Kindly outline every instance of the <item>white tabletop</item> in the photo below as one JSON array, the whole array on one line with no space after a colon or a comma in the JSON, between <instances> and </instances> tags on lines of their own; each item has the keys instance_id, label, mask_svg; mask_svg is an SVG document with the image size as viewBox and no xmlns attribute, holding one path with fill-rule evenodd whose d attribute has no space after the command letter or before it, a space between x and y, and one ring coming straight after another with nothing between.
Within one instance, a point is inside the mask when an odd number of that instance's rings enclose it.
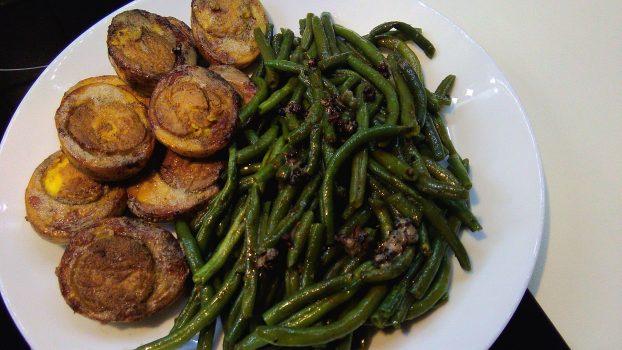
<instances>
[{"instance_id":1,"label":"white tabletop","mask_svg":"<svg viewBox=\"0 0 622 350\"><path fill-rule=\"evenodd\" d=\"M462 28L491 55L507 76L529 115L541 153L546 178L548 201L543 240L535 271L529 285L530 290L568 344L573 349L622 349L622 154L622 10L622 0L589 1L585 0L558 1L512 0L426 0L427 4L445 15Z\"/></svg>"}]
</instances>

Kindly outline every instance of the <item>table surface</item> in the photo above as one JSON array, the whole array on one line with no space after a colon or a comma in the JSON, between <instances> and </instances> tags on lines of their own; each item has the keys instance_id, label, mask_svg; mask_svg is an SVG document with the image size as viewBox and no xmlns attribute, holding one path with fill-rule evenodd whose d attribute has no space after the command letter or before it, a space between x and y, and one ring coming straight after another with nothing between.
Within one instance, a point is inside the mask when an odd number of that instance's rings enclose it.
<instances>
[{"instance_id":1,"label":"table surface","mask_svg":"<svg viewBox=\"0 0 622 350\"><path fill-rule=\"evenodd\" d=\"M619 92L622 80L622 2L618 0L589 1L585 0L558 1L428 0L427 4L445 15L464 30L489 53L505 73L522 102L530 119L541 152L547 187L547 212L542 245L529 289L572 349L622 349L622 219L622 157L616 152L622 149L622 99Z\"/></svg>"},{"instance_id":2,"label":"table surface","mask_svg":"<svg viewBox=\"0 0 622 350\"><path fill-rule=\"evenodd\" d=\"M622 347L622 297L622 252L619 248L622 242L622 179L622 156L608 156L608 151L622 149L622 99L616 97L622 81L622 2L613 0L594 2L585 0L559 1L427 0L426 4L442 13L462 28L489 53L505 73L528 113L541 151L547 186L546 220L541 248L529 289L514 317L495 345L504 349L522 339L548 337L551 346L563 347L563 343L540 310L540 305L570 347L577 349L609 349ZM0 68L15 68L25 54L32 65L46 65L62 45L124 1L94 2L81 19L65 15L62 24L47 26L45 36L37 45L52 50L47 56L39 52L46 50L17 52L4 50ZM16 77L12 72L0 72L0 94L2 98L0 127L3 131L6 121L27 88L40 71L11 84L4 84L2 80ZM80 2L70 0L56 1L53 7L43 0L2 0L0 5L6 9L29 8L24 3L47 6L49 13L29 16L43 26L50 16L57 19L72 8L77 8ZM3 26L0 31L3 38L11 37L10 26ZM7 314L2 312L2 326ZM10 46L12 42L8 41L0 44Z\"/></svg>"}]
</instances>

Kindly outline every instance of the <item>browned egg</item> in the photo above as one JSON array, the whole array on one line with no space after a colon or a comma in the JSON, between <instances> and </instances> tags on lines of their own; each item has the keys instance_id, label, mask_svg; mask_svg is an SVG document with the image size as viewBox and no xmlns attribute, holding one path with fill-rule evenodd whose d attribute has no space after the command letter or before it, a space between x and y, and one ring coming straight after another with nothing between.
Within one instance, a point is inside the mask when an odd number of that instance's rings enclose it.
<instances>
[{"instance_id":1,"label":"browned egg","mask_svg":"<svg viewBox=\"0 0 622 350\"><path fill-rule=\"evenodd\" d=\"M108 186L95 181L72 166L62 152L58 151L47 158L36 168L30 180L25 193L26 217L36 231L44 238L56 243L67 243L74 233L87 227L103 218L121 215L125 209L126 199L126 192L124 188Z\"/></svg>"},{"instance_id":2,"label":"browned egg","mask_svg":"<svg viewBox=\"0 0 622 350\"><path fill-rule=\"evenodd\" d=\"M234 67L229 65L213 65L208 68L213 71L219 75L224 79L239 93L243 100L244 104L248 103L252 97L256 94L256 86L249 78L245 73Z\"/></svg>"},{"instance_id":3,"label":"browned egg","mask_svg":"<svg viewBox=\"0 0 622 350\"><path fill-rule=\"evenodd\" d=\"M259 0L193 0L191 6L191 27L197 49L204 58L213 64L224 64L233 65L239 68L246 67L258 57L259 50L253 36L253 30L258 27L265 32L268 24L266 12Z\"/></svg>"},{"instance_id":4,"label":"browned egg","mask_svg":"<svg viewBox=\"0 0 622 350\"><path fill-rule=\"evenodd\" d=\"M177 66L186 64L195 65L197 61L197 55L189 36L180 29L184 24L180 21L173 23L167 18L142 10L129 10L116 15L109 26L107 40L109 60L119 76L131 86L145 96L149 96L157 83L163 76Z\"/></svg>"},{"instance_id":5,"label":"browned egg","mask_svg":"<svg viewBox=\"0 0 622 350\"><path fill-rule=\"evenodd\" d=\"M218 193L219 189L216 183L224 166L223 161L217 161L190 159L178 155L171 151L168 151L158 171L154 172L140 182L128 188L128 208L138 217L151 221L170 221L184 214L193 212Z\"/></svg>"},{"instance_id":6,"label":"browned egg","mask_svg":"<svg viewBox=\"0 0 622 350\"><path fill-rule=\"evenodd\" d=\"M240 106L240 97L232 87L218 75L204 68L196 66L182 66L175 69L159 82L151 98L149 108L149 118L153 130L157 139L168 148L183 156L199 158L209 156L224 148L228 143L235 129L238 117L238 110Z\"/></svg>"},{"instance_id":7,"label":"browned egg","mask_svg":"<svg viewBox=\"0 0 622 350\"><path fill-rule=\"evenodd\" d=\"M56 270L59 281L61 292L67 303L75 312L104 323L136 321L154 313L169 305L182 293L189 270L179 244L170 232L137 219L120 217L101 220L98 224L73 236Z\"/></svg>"},{"instance_id":8,"label":"browned egg","mask_svg":"<svg viewBox=\"0 0 622 350\"><path fill-rule=\"evenodd\" d=\"M137 97L126 85L119 85L115 79L105 76L104 77L90 78L80 82L66 92L55 115L55 121L62 149L74 166L94 178L105 181L112 181L126 179L138 173L146 164L154 149L155 140L148 123L144 99Z\"/></svg>"}]
</instances>

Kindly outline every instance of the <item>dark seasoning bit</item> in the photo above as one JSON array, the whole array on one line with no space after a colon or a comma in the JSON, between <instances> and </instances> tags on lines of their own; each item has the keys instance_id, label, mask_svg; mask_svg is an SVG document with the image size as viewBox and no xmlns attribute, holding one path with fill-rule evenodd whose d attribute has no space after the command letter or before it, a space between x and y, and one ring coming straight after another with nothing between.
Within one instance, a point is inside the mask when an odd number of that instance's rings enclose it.
<instances>
[{"instance_id":1,"label":"dark seasoning bit","mask_svg":"<svg viewBox=\"0 0 622 350\"><path fill-rule=\"evenodd\" d=\"M402 254L407 246L415 244L418 239L418 233L411 219L401 218L395 221L394 229L387 240L378 248L374 257L374 262L377 266L381 266L389 262L393 258Z\"/></svg>"},{"instance_id":2,"label":"dark seasoning bit","mask_svg":"<svg viewBox=\"0 0 622 350\"><path fill-rule=\"evenodd\" d=\"M349 256L363 256L369 250L369 246L373 240L373 235L368 232L359 225L354 228L354 229L350 234L346 235L339 236L336 238L342 245L344 249Z\"/></svg>"}]
</instances>

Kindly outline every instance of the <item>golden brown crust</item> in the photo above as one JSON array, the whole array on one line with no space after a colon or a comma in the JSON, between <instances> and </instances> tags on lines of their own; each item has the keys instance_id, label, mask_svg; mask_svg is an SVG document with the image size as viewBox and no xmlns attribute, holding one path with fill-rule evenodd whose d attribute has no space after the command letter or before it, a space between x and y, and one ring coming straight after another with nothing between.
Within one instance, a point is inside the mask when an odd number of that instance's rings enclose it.
<instances>
[{"instance_id":1,"label":"golden brown crust","mask_svg":"<svg viewBox=\"0 0 622 350\"><path fill-rule=\"evenodd\" d=\"M113 322L129 322L139 320L156 312L171 304L182 293L189 271L183 253L177 241L170 232L136 219L121 217L102 220L95 225L76 234L71 240L56 270L62 294L68 304L75 312L104 323Z\"/></svg>"},{"instance_id":2,"label":"golden brown crust","mask_svg":"<svg viewBox=\"0 0 622 350\"><path fill-rule=\"evenodd\" d=\"M159 82L151 98L149 108L149 121L156 137L160 142L173 151L184 156L196 158L207 157L217 152L226 146L231 138L236 126L240 104L240 97L230 85L218 75L204 68L196 66L182 66L176 68Z\"/></svg>"},{"instance_id":3,"label":"golden brown crust","mask_svg":"<svg viewBox=\"0 0 622 350\"><path fill-rule=\"evenodd\" d=\"M194 46L194 45L191 28L184 22L174 17L170 16L166 17L166 19L174 26L181 31L190 43Z\"/></svg>"},{"instance_id":4,"label":"golden brown crust","mask_svg":"<svg viewBox=\"0 0 622 350\"><path fill-rule=\"evenodd\" d=\"M246 67L258 57L259 50L253 36L253 30L258 27L265 32L268 22L265 10L259 0L193 0L191 6L191 26L195 44L201 55L212 64L224 64L233 65L239 68Z\"/></svg>"},{"instance_id":5,"label":"golden brown crust","mask_svg":"<svg viewBox=\"0 0 622 350\"><path fill-rule=\"evenodd\" d=\"M75 232L83 229L103 218L121 215L125 209L126 201L126 193L125 189L98 183L79 171L70 164L62 152L58 151L51 155L36 168L30 180L25 193L26 217L33 227L42 237L55 243L65 244Z\"/></svg>"},{"instance_id":6,"label":"golden brown crust","mask_svg":"<svg viewBox=\"0 0 622 350\"><path fill-rule=\"evenodd\" d=\"M227 65L213 65L208 68L213 71L219 75L225 80L239 93L243 100L244 104L248 103L252 97L256 94L256 87L255 85L246 74L233 66Z\"/></svg>"},{"instance_id":7,"label":"golden brown crust","mask_svg":"<svg viewBox=\"0 0 622 350\"><path fill-rule=\"evenodd\" d=\"M108 29L107 43L110 62L119 76L131 86L145 96L149 96L160 78L177 66L188 64L195 65L197 60L197 55L192 43L188 36L167 18L142 10L135 9L122 12L114 17Z\"/></svg>"},{"instance_id":8,"label":"golden brown crust","mask_svg":"<svg viewBox=\"0 0 622 350\"><path fill-rule=\"evenodd\" d=\"M128 188L128 208L138 217L154 222L170 221L182 215L194 212L217 194L219 189L216 183L224 166L223 161L197 160L185 158L168 151L159 170L154 172L140 182Z\"/></svg>"},{"instance_id":9,"label":"golden brown crust","mask_svg":"<svg viewBox=\"0 0 622 350\"><path fill-rule=\"evenodd\" d=\"M139 172L146 164L154 149L155 139L150 129L146 114L146 107L129 88L107 77L90 78L80 82L66 92L54 117L62 149L74 166L90 176L103 181L114 181L128 178Z\"/></svg>"}]
</instances>

